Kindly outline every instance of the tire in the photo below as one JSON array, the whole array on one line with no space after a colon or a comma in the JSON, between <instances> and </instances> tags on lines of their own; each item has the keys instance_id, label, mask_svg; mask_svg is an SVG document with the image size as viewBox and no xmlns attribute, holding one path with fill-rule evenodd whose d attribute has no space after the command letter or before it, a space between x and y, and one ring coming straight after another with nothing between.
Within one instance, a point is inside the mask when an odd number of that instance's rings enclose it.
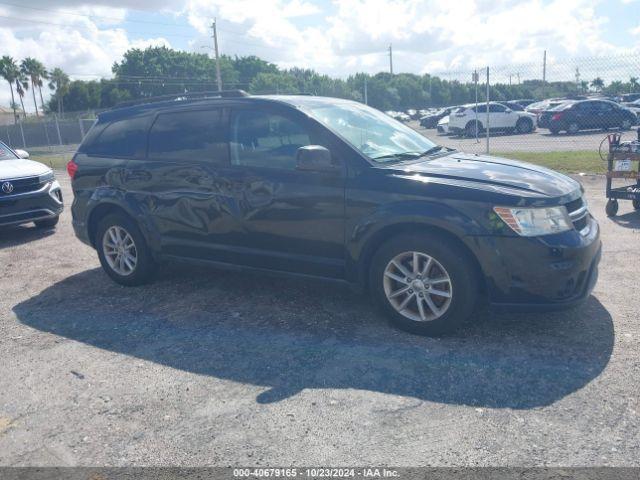
<instances>
[{"instance_id":1,"label":"tire","mask_svg":"<svg viewBox=\"0 0 640 480\"><path fill-rule=\"evenodd\" d=\"M636 210L640 210L640 200L636 200L638 199L632 201L633 208Z\"/></svg>"},{"instance_id":2,"label":"tire","mask_svg":"<svg viewBox=\"0 0 640 480\"><path fill-rule=\"evenodd\" d=\"M135 286L147 283L153 279L156 269L156 265L150 250L139 228L131 218L123 214L111 214L102 219L96 230L95 244L101 265L107 274L117 283L127 286ZM123 240L122 246L128 254L135 257L135 262L123 260L120 264L112 249L108 254L106 243L117 244L111 233L116 232L116 238L120 229L119 235ZM125 235L121 232L126 233L133 242L133 250L128 242L124 240ZM123 267L123 271L118 271L118 266ZM105 239L108 234L110 239ZM132 263L134 268L129 268Z\"/></svg>"},{"instance_id":3,"label":"tire","mask_svg":"<svg viewBox=\"0 0 640 480\"><path fill-rule=\"evenodd\" d=\"M466 124L464 131L464 136L469 137L474 137L481 132L482 128L482 124L478 121L472 121Z\"/></svg>"},{"instance_id":4,"label":"tire","mask_svg":"<svg viewBox=\"0 0 640 480\"><path fill-rule=\"evenodd\" d=\"M578 123L574 122L572 122L568 124L567 129L567 133L571 134L575 134L579 132L580 129Z\"/></svg>"},{"instance_id":5,"label":"tire","mask_svg":"<svg viewBox=\"0 0 640 480\"><path fill-rule=\"evenodd\" d=\"M532 132L533 130L533 123L530 119L522 118L517 121L516 125L516 129L518 133L523 134L527 134Z\"/></svg>"},{"instance_id":6,"label":"tire","mask_svg":"<svg viewBox=\"0 0 640 480\"><path fill-rule=\"evenodd\" d=\"M624 119L621 124L620 129L625 131L630 130L633 122L632 121L628 119Z\"/></svg>"},{"instance_id":7,"label":"tire","mask_svg":"<svg viewBox=\"0 0 640 480\"><path fill-rule=\"evenodd\" d=\"M558 135L560 133L560 129L556 127L550 127L549 129L552 135Z\"/></svg>"},{"instance_id":8,"label":"tire","mask_svg":"<svg viewBox=\"0 0 640 480\"><path fill-rule=\"evenodd\" d=\"M607 203L605 208L606 214L609 217L615 217L617 214L619 205L618 204L617 200L610 199Z\"/></svg>"},{"instance_id":9,"label":"tire","mask_svg":"<svg viewBox=\"0 0 640 480\"><path fill-rule=\"evenodd\" d=\"M385 312L392 323L402 330L422 335L435 336L452 332L461 326L469 317L475 308L478 297L478 276L472 261L466 253L447 239L436 235L416 234L418 235L401 235L391 239L381 246L372 259L369 278L371 292L380 308ZM418 274L422 273L424 277L418 278L413 268L414 252L417 252ZM425 278L440 280L431 285L422 283ZM431 257L430 266L424 269ZM397 267L398 264L404 268L404 272ZM407 272L412 276L402 278ZM403 294L398 294L398 290L404 290Z\"/></svg>"},{"instance_id":10,"label":"tire","mask_svg":"<svg viewBox=\"0 0 640 480\"><path fill-rule=\"evenodd\" d=\"M46 229L55 227L58 224L59 220L59 216L49 218L45 219L36 221L34 223L37 229Z\"/></svg>"}]
</instances>

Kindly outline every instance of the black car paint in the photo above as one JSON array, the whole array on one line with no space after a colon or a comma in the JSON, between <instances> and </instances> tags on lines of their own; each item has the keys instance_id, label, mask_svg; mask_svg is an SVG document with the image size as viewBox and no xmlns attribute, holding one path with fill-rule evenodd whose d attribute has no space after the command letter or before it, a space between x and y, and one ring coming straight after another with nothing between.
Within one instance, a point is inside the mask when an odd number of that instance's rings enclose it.
<instances>
[{"instance_id":1,"label":"black car paint","mask_svg":"<svg viewBox=\"0 0 640 480\"><path fill-rule=\"evenodd\" d=\"M510 160L444 151L431 158L382 165L370 161L341 138L338 132L331 132L304 113L305 98L277 97L254 97L186 102L179 108L224 108L227 112L251 106L284 112L318 132L317 141L330 150L339 169L325 172L238 167L229 164L215 165L202 158L190 158L178 163L156 162L151 159L112 159L89 156L80 150L74 159L79 168L72 183L75 197L72 208L74 228L79 239L95 246L93 235L96 220L112 208L121 209L137 221L156 257L173 256L340 280L361 288L367 284L369 260L382 241L399 232L432 231L447 241L456 242L476 260L491 303L565 305L585 298L591 291L600 246L598 226L589 214L590 233L586 238L574 230L555 235L529 238L519 237L495 216L493 206L550 206L567 204L581 197L581 186L571 179L550 170ZM110 111L100 117L99 124L134 113L154 115L174 105L163 103Z\"/></svg>"},{"instance_id":2,"label":"black car paint","mask_svg":"<svg viewBox=\"0 0 640 480\"><path fill-rule=\"evenodd\" d=\"M560 106L553 109L543 111L538 114L538 126L542 128L546 128L553 131L564 131L568 130L570 125L574 123L577 125L579 130L590 129L613 128L621 127L624 120L628 120L632 126L637 123L637 118L635 114L629 110L613 102L601 100L585 100L581 101L567 101L565 107ZM610 109L608 112L584 107L604 104ZM554 116L560 117L554 120Z\"/></svg>"}]
</instances>

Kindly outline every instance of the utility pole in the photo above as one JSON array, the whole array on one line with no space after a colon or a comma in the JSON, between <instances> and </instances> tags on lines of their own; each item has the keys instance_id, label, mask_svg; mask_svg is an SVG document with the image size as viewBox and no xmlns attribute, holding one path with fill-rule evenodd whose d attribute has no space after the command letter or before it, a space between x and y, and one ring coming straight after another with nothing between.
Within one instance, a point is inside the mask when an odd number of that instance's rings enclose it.
<instances>
[{"instance_id":1,"label":"utility pole","mask_svg":"<svg viewBox=\"0 0 640 480\"><path fill-rule=\"evenodd\" d=\"M390 74L393 75L393 59L392 44L390 44L388 49Z\"/></svg>"},{"instance_id":2,"label":"utility pole","mask_svg":"<svg viewBox=\"0 0 640 480\"><path fill-rule=\"evenodd\" d=\"M218 91L222 91L222 82L220 68L220 64L217 35L216 20L215 17L211 26L213 34L214 46L216 66L216 71L217 83Z\"/></svg>"}]
</instances>

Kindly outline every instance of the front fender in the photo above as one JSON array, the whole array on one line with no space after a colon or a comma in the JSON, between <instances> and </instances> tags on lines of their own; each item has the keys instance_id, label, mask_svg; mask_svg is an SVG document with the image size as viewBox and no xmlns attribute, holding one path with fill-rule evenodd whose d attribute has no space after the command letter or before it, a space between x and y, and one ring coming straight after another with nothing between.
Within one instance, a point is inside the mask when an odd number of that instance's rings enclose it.
<instances>
[{"instance_id":1,"label":"front fender","mask_svg":"<svg viewBox=\"0 0 640 480\"><path fill-rule=\"evenodd\" d=\"M423 201L406 201L382 205L349 227L346 233L347 265L347 274L350 280L361 281L363 269L373 252L381 242L395 234L423 230L427 228L440 230L454 236L470 248L467 237L477 235L484 235L488 233L478 222L451 206L438 202L425 200Z\"/></svg>"}]
</instances>

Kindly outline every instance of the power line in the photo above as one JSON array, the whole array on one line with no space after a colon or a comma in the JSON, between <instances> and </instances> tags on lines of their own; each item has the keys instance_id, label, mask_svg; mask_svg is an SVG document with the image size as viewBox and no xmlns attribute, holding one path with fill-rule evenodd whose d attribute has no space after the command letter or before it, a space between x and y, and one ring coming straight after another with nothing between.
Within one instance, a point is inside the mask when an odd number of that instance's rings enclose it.
<instances>
[{"instance_id":1,"label":"power line","mask_svg":"<svg viewBox=\"0 0 640 480\"><path fill-rule=\"evenodd\" d=\"M74 29L82 27L86 29L90 27L86 25L80 24L73 24L54 22L36 19L0 15L0 18L28 23L36 23L70 28ZM146 36L151 35L155 35L165 37L172 37L179 38L194 39L194 35L190 35L175 33L159 32L149 31L145 32L125 29L123 29L127 34L142 35ZM234 40L236 41L229 42L230 46L236 44L256 47L266 49L270 48L267 46L249 42Z\"/></svg>"},{"instance_id":2,"label":"power line","mask_svg":"<svg viewBox=\"0 0 640 480\"><path fill-rule=\"evenodd\" d=\"M136 23L154 25L175 27L192 29L192 25L184 25L168 22L162 22L122 18L97 15L83 14L75 12L71 12L63 10L49 9L16 4L7 2L0 2L0 5L4 5L13 7L32 10L73 16L93 19L113 21L121 23ZM218 27L218 30L223 31L226 33L242 36L246 36L246 32L242 32L225 27ZM127 10L133 10L135 9L127 8Z\"/></svg>"}]
</instances>

